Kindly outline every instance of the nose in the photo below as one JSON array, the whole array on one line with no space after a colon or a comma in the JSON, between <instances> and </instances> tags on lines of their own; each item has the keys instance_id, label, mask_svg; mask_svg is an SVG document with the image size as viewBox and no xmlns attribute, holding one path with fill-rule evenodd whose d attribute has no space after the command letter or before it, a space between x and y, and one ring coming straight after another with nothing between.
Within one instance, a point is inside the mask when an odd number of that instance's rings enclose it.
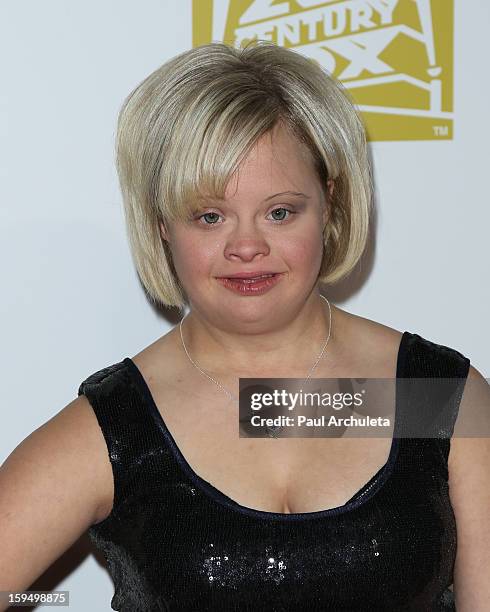
<instances>
[{"instance_id":1,"label":"nose","mask_svg":"<svg viewBox=\"0 0 490 612\"><path fill-rule=\"evenodd\" d=\"M244 261L251 261L258 256L267 256L270 252L270 248L267 242L256 227L252 224L247 225L241 224L228 236L225 247L225 256L227 259L234 260L240 259Z\"/></svg>"}]
</instances>

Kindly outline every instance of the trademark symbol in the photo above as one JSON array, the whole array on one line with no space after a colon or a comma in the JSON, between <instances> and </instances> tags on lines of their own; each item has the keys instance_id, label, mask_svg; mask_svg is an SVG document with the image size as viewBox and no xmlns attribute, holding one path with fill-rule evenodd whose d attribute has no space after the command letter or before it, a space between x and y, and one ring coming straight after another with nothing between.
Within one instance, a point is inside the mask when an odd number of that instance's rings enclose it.
<instances>
[{"instance_id":1,"label":"trademark symbol","mask_svg":"<svg viewBox=\"0 0 490 612\"><path fill-rule=\"evenodd\" d=\"M434 134L436 136L441 137L448 136L449 134L449 130L448 126L442 126L438 125L440 126L433 126Z\"/></svg>"}]
</instances>

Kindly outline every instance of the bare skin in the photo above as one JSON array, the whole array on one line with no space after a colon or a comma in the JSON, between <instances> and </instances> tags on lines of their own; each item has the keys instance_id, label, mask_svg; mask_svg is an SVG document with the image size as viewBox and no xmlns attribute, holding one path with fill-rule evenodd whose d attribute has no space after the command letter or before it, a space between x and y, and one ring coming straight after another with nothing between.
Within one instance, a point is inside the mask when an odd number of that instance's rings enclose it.
<instances>
[{"instance_id":1,"label":"bare skin","mask_svg":"<svg viewBox=\"0 0 490 612\"><path fill-rule=\"evenodd\" d=\"M167 334L132 358L145 379L157 406L183 455L196 473L238 503L255 509L281 513L317 511L342 505L386 463L391 445L391 438L302 438L288 439L240 438L237 433L238 409L218 387L192 366L182 347L179 330L177 326ZM328 351L315 370L314 377L394 378L401 332L346 312L332 305L332 345L341 342L343 348L331 357ZM320 350L314 347L309 361L285 373L283 369L262 373L250 366L244 377L279 376L306 377ZM206 370L233 394L238 395L238 375L224 371ZM108 515L112 505L112 474L109 468L106 472L107 497L100 509L100 520ZM322 346L325 340L318 338L318 347Z\"/></svg>"}]
</instances>

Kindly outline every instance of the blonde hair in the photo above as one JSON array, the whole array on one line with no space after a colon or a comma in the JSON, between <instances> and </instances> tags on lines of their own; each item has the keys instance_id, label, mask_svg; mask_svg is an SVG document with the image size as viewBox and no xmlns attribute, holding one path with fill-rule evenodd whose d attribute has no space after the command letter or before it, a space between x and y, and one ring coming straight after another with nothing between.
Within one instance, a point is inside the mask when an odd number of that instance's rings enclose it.
<instances>
[{"instance_id":1,"label":"blonde hair","mask_svg":"<svg viewBox=\"0 0 490 612\"><path fill-rule=\"evenodd\" d=\"M299 53L267 41L257 41L241 49L219 42L206 44L186 51L172 58L148 76L125 99L118 118L116 141L116 164L121 188L130 247L139 276L151 300L166 306L183 308L188 300L175 271L169 246L160 233L159 222L187 220L203 198L223 199L228 182L256 141L282 121L310 152L321 184L326 188L327 179L335 180L329 220L324 229L324 254L318 277L319 282L330 285L350 273L360 258L367 242L373 187L364 127L355 107L342 84L317 64Z\"/></svg>"}]
</instances>

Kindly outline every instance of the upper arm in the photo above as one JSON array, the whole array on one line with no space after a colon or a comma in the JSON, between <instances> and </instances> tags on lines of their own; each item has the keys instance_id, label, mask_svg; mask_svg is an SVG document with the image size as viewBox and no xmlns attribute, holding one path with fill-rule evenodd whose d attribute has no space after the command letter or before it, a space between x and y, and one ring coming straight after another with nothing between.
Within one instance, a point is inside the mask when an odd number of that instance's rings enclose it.
<instances>
[{"instance_id":1,"label":"upper arm","mask_svg":"<svg viewBox=\"0 0 490 612\"><path fill-rule=\"evenodd\" d=\"M34 431L15 448L0 468L0 590L25 590L67 549L99 518L103 502L107 502L112 484L112 471L104 439L93 411L86 397L82 395L69 404L53 417Z\"/></svg>"},{"instance_id":2,"label":"upper arm","mask_svg":"<svg viewBox=\"0 0 490 612\"><path fill-rule=\"evenodd\" d=\"M454 589L456 608L459 612L488 612L490 608L490 438L488 434L490 422L490 387L481 374L471 366L460 406L460 413L467 415L472 411L479 410L480 426L485 424L480 420L486 415L485 437L475 437L475 428L471 437L462 437L454 436L451 440L448 464L449 472L449 491L457 526L457 549L454 573ZM467 436L472 432L469 428Z\"/></svg>"}]
</instances>

